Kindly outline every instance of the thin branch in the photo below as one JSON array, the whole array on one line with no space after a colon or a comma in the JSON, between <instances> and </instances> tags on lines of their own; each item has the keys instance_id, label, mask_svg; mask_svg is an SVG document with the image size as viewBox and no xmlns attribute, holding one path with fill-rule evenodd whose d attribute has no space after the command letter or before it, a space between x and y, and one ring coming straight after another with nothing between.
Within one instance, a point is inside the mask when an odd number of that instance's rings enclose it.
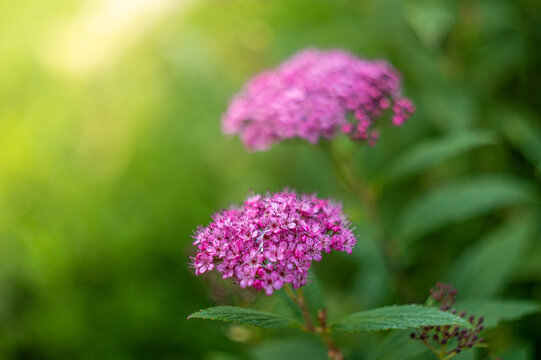
<instances>
[{"instance_id":1,"label":"thin branch","mask_svg":"<svg viewBox=\"0 0 541 360\"><path fill-rule=\"evenodd\" d=\"M364 181L362 177L356 172L352 162L352 156L346 156L333 148L332 143L328 142L322 142L320 147L329 156L335 174L340 183L354 194L355 194L361 204L368 219L377 226L378 232L376 239L379 247L384 257L388 268L392 276L397 291L402 294L404 298L409 299L411 291L408 288L408 280L401 275L399 267L392 250L393 243L389 234L382 226L381 213L378 202L378 195L375 189Z\"/></svg>"},{"instance_id":2,"label":"thin branch","mask_svg":"<svg viewBox=\"0 0 541 360\"><path fill-rule=\"evenodd\" d=\"M326 324L326 310L324 309L319 311L318 316L318 320L321 326L315 326L313 322L303 294L302 289L299 289L295 292L289 285L284 287L287 294L291 299L300 309L305 322L304 330L318 335L326 346L328 350L328 356L330 360L343 360L343 353L334 342L330 335L330 330Z\"/></svg>"}]
</instances>

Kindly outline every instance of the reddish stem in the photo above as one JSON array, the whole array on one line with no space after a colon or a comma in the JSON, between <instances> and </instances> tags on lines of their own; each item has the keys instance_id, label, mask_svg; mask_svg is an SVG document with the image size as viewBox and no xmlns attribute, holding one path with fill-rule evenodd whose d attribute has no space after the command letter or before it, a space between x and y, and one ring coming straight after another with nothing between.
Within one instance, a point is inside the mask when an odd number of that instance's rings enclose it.
<instances>
[{"instance_id":1,"label":"reddish stem","mask_svg":"<svg viewBox=\"0 0 541 360\"><path fill-rule=\"evenodd\" d=\"M318 317L319 326L315 326L313 322L302 291L300 288L295 293L288 285L285 288L287 294L300 309L305 322L304 329L306 331L319 335L321 339L328 349L328 356L330 360L343 360L343 353L336 345L330 335L330 329L328 328L326 319L327 315L326 309L319 310Z\"/></svg>"}]
</instances>

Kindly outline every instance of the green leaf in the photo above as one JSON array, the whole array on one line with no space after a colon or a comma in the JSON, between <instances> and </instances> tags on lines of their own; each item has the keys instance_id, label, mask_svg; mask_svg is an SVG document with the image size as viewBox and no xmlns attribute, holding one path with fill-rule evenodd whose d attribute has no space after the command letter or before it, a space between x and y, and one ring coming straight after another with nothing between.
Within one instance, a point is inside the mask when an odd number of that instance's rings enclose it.
<instances>
[{"instance_id":1,"label":"green leaf","mask_svg":"<svg viewBox=\"0 0 541 360\"><path fill-rule=\"evenodd\" d=\"M457 325L472 328L471 324L459 317L448 312L441 311L437 309L419 305L401 305L399 306L390 306L354 313L332 322L329 325L336 330L350 332L365 332L395 329L401 329L416 328L424 326L451 325Z\"/></svg>"},{"instance_id":2,"label":"green leaf","mask_svg":"<svg viewBox=\"0 0 541 360\"><path fill-rule=\"evenodd\" d=\"M398 330L400 331L395 331L389 334L381 341L377 345L372 351L368 353L366 360L417 360L425 358L428 354L429 359L433 359L433 355L429 353L428 348L418 341L414 341L409 337L410 331L404 330Z\"/></svg>"},{"instance_id":3,"label":"green leaf","mask_svg":"<svg viewBox=\"0 0 541 360\"><path fill-rule=\"evenodd\" d=\"M451 267L445 278L459 290L459 296L468 298L475 297L489 297L495 294L504 286L511 275L512 271L524 252L526 244L532 233L534 223L529 219L521 217L520 220L504 225L494 231L474 245L465 249Z\"/></svg>"},{"instance_id":4,"label":"green leaf","mask_svg":"<svg viewBox=\"0 0 541 360\"><path fill-rule=\"evenodd\" d=\"M211 352L206 355L205 360L242 360L241 358L236 355L226 353L216 352Z\"/></svg>"},{"instance_id":5,"label":"green leaf","mask_svg":"<svg viewBox=\"0 0 541 360\"><path fill-rule=\"evenodd\" d=\"M541 311L541 304L535 301L514 299L512 300L488 299L470 299L466 300L460 301L454 305L454 308L465 311L469 314L479 317L481 316L485 319L483 323L486 328L491 328L497 326L499 322L504 321L516 320L526 315L535 313Z\"/></svg>"},{"instance_id":6,"label":"green leaf","mask_svg":"<svg viewBox=\"0 0 541 360\"><path fill-rule=\"evenodd\" d=\"M541 166L541 128L538 127L534 121L525 116L517 114L512 111L504 111L500 120L503 131L505 135L509 140L524 156L528 160L535 166Z\"/></svg>"},{"instance_id":7,"label":"green leaf","mask_svg":"<svg viewBox=\"0 0 541 360\"><path fill-rule=\"evenodd\" d=\"M539 254L541 254L541 241L531 241L528 245L528 249L521 258L515 269L513 273L513 280L524 283L537 283L541 282L541 261L539 261Z\"/></svg>"},{"instance_id":8,"label":"green leaf","mask_svg":"<svg viewBox=\"0 0 541 360\"><path fill-rule=\"evenodd\" d=\"M218 320L228 322L232 322L264 328L281 328L297 326L299 325L295 320L279 315L261 311L242 308L229 306L216 306L196 312L190 315L187 319L197 318L201 319Z\"/></svg>"},{"instance_id":9,"label":"green leaf","mask_svg":"<svg viewBox=\"0 0 541 360\"><path fill-rule=\"evenodd\" d=\"M463 351L453 357L453 360L473 360L477 359L476 352L477 352L475 348L468 351Z\"/></svg>"},{"instance_id":10,"label":"green leaf","mask_svg":"<svg viewBox=\"0 0 541 360\"><path fill-rule=\"evenodd\" d=\"M323 292L320 283L317 278L313 272L309 272L309 280L307 284L301 288L308 308L312 315L316 318L318 311L325 308L325 300Z\"/></svg>"},{"instance_id":11,"label":"green leaf","mask_svg":"<svg viewBox=\"0 0 541 360\"><path fill-rule=\"evenodd\" d=\"M353 253L355 260L358 265L358 269L354 275L353 284L353 289L358 298L357 301L367 308L377 306L383 302L385 298L389 296L392 286L391 276L384 256L382 250L376 237L381 236L376 230L365 225L357 226L356 233L360 239L366 240L357 242L356 249Z\"/></svg>"},{"instance_id":12,"label":"green leaf","mask_svg":"<svg viewBox=\"0 0 541 360\"><path fill-rule=\"evenodd\" d=\"M275 339L264 342L253 349L252 356L254 360L295 360L303 358L305 359L324 360L328 359L326 349L321 342L312 339L294 338L286 338L284 339Z\"/></svg>"},{"instance_id":13,"label":"green leaf","mask_svg":"<svg viewBox=\"0 0 541 360\"><path fill-rule=\"evenodd\" d=\"M442 6L442 3L434 4L430 2L422 2L413 4L407 3L406 9L405 18L413 30L417 35L426 45L431 46L439 45L447 33L456 21L456 14L454 14L451 7Z\"/></svg>"},{"instance_id":14,"label":"green leaf","mask_svg":"<svg viewBox=\"0 0 541 360\"><path fill-rule=\"evenodd\" d=\"M397 231L398 237L407 242L425 235L445 225L490 212L503 207L520 204L531 203L535 197L534 192L531 188L519 180L507 177L482 177L473 179L468 179L440 188L435 189L416 200L404 209L398 221Z\"/></svg>"},{"instance_id":15,"label":"green leaf","mask_svg":"<svg viewBox=\"0 0 541 360\"><path fill-rule=\"evenodd\" d=\"M506 351L497 355L502 359L523 360L529 360L533 359L531 345L533 345L521 341Z\"/></svg>"},{"instance_id":16,"label":"green leaf","mask_svg":"<svg viewBox=\"0 0 541 360\"><path fill-rule=\"evenodd\" d=\"M395 159L387 172L386 177L388 181L392 181L416 174L433 166L449 159L457 155L468 151L474 148L495 143L495 138L491 132L484 131L461 133L434 140L425 141L407 150Z\"/></svg>"}]
</instances>

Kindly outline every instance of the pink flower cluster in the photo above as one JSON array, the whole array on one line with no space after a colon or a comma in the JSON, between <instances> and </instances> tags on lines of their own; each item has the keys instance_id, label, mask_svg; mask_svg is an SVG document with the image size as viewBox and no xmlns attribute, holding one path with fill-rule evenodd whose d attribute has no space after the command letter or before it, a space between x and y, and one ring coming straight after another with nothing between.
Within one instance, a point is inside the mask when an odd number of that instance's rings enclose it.
<instances>
[{"instance_id":1,"label":"pink flower cluster","mask_svg":"<svg viewBox=\"0 0 541 360\"><path fill-rule=\"evenodd\" d=\"M273 291L279 289L286 283L292 284L293 288L298 288L306 284L307 272L311 265L312 260L321 261L323 251L329 253L333 250L344 251L350 254L356 242L349 222L342 212L341 205L327 200L318 199L313 195L299 195L295 192L286 191L278 193L263 195L253 195L246 200L241 208L233 208L215 214L209 226L199 228L194 237L198 252L192 260L196 275L215 269L222 273L223 278L234 278L242 288L251 287L258 289L264 289L267 295L271 295Z\"/></svg>"},{"instance_id":2,"label":"pink flower cluster","mask_svg":"<svg viewBox=\"0 0 541 360\"><path fill-rule=\"evenodd\" d=\"M294 138L306 139L311 143L317 143L320 138L331 139L339 133L347 134L350 138L374 145L379 135L376 125L377 120L387 112L392 112L392 122L396 127L405 122L415 110L413 103L408 99L401 96L401 82L399 73L386 61L370 61L357 58L346 52L337 50L323 51L311 49L303 51L284 63L276 69L264 72L252 79L239 94L235 96L223 118L223 129L226 134L238 134L249 150L266 150L273 144L282 140Z\"/></svg>"}]
</instances>

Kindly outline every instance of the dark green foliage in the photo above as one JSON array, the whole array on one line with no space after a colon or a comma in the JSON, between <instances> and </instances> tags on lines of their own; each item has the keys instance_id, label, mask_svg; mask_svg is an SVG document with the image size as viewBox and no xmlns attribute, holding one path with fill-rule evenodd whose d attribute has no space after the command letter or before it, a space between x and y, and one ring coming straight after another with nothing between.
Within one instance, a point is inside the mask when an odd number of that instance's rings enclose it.
<instances>
[{"instance_id":1,"label":"dark green foliage","mask_svg":"<svg viewBox=\"0 0 541 360\"><path fill-rule=\"evenodd\" d=\"M167 1L139 1L155 5L134 15L141 7L127 1L52 1L6 0L0 8L0 359L260 359L297 349L308 359L323 351L319 343L299 338L299 329L280 330L280 338L265 341L261 338L277 331L250 328L250 338L231 337L228 324L185 319L194 310L222 304L286 314L286 305L275 297L237 291L231 282L209 276L195 277L189 264L193 251L191 235L198 224L207 224L215 211L241 201L249 191L274 191L289 187L342 201L361 237L352 256L331 254L315 265L330 318L396 303L425 302L427 291L438 280L452 280L459 289L459 306L473 300L482 306L470 309L502 321L484 334L491 347L485 352L457 356L530 360L541 358L541 316L532 312L541 298L541 207L539 203L541 151L541 50L541 2L533 0L365 0L275 0L171 1L173 7L156 8ZM375 226L364 213L357 199L337 185L327 158L314 147L298 142L278 145L266 153L247 154L238 141L221 135L220 118L229 100L248 78L308 46L344 48L360 56L387 59L403 73L405 94L414 100L418 112L404 127L384 127L378 147L359 149L354 158L360 171L380 197L382 226ZM348 359L432 359L403 333L379 333L346 335L338 340Z\"/></svg>"},{"instance_id":2,"label":"dark green foliage","mask_svg":"<svg viewBox=\"0 0 541 360\"><path fill-rule=\"evenodd\" d=\"M524 316L539 312L541 309L541 304L536 302L527 300L509 299L504 300L491 298L482 298L478 299L470 299L459 302L455 305L457 309L465 310L469 314L474 314L477 316L482 316L484 319L483 325L488 329L496 326L502 321L510 321L519 319Z\"/></svg>"},{"instance_id":3,"label":"dark green foliage","mask_svg":"<svg viewBox=\"0 0 541 360\"><path fill-rule=\"evenodd\" d=\"M326 350L323 344L319 343L316 338L311 340L303 339L286 339L277 339L266 341L256 348L253 353L253 360L272 360L276 359L285 360L295 360L300 358L304 358L318 360L327 360Z\"/></svg>"},{"instance_id":4,"label":"dark green foliage","mask_svg":"<svg viewBox=\"0 0 541 360\"><path fill-rule=\"evenodd\" d=\"M496 229L473 245L465 248L450 268L447 280L460 290L459 296L463 298L476 297L488 297L497 294L506 284L512 274L514 269L525 253L526 245L535 236L534 231L535 227L531 219L520 218L509 224L504 225Z\"/></svg>"},{"instance_id":5,"label":"dark green foliage","mask_svg":"<svg viewBox=\"0 0 541 360\"><path fill-rule=\"evenodd\" d=\"M435 189L417 199L404 210L399 222L397 235L406 241L411 241L449 224L460 225L460 221L476 216L482 215L506 207L527 204L535 201L535 193L517 179L494 177L483 177L464 180Z\"/></svg>"},{"instance_id":6,"label":"dark green foliage","mask_svg":"<svg viewBox=\"0 0 541 360\"><path fill-rule=\"evenodd\" d=\"M392 181L414 175L431 168L436 165L440 165L447 160L462 153L470 151L473 149L484 145L495 144L495 140L493 134L485 132L472 132L466 133L452 134L445 138L426 141L418 144L399 155L394 159L386 174L390 181Z\"/></svg>"}]
</instances>

